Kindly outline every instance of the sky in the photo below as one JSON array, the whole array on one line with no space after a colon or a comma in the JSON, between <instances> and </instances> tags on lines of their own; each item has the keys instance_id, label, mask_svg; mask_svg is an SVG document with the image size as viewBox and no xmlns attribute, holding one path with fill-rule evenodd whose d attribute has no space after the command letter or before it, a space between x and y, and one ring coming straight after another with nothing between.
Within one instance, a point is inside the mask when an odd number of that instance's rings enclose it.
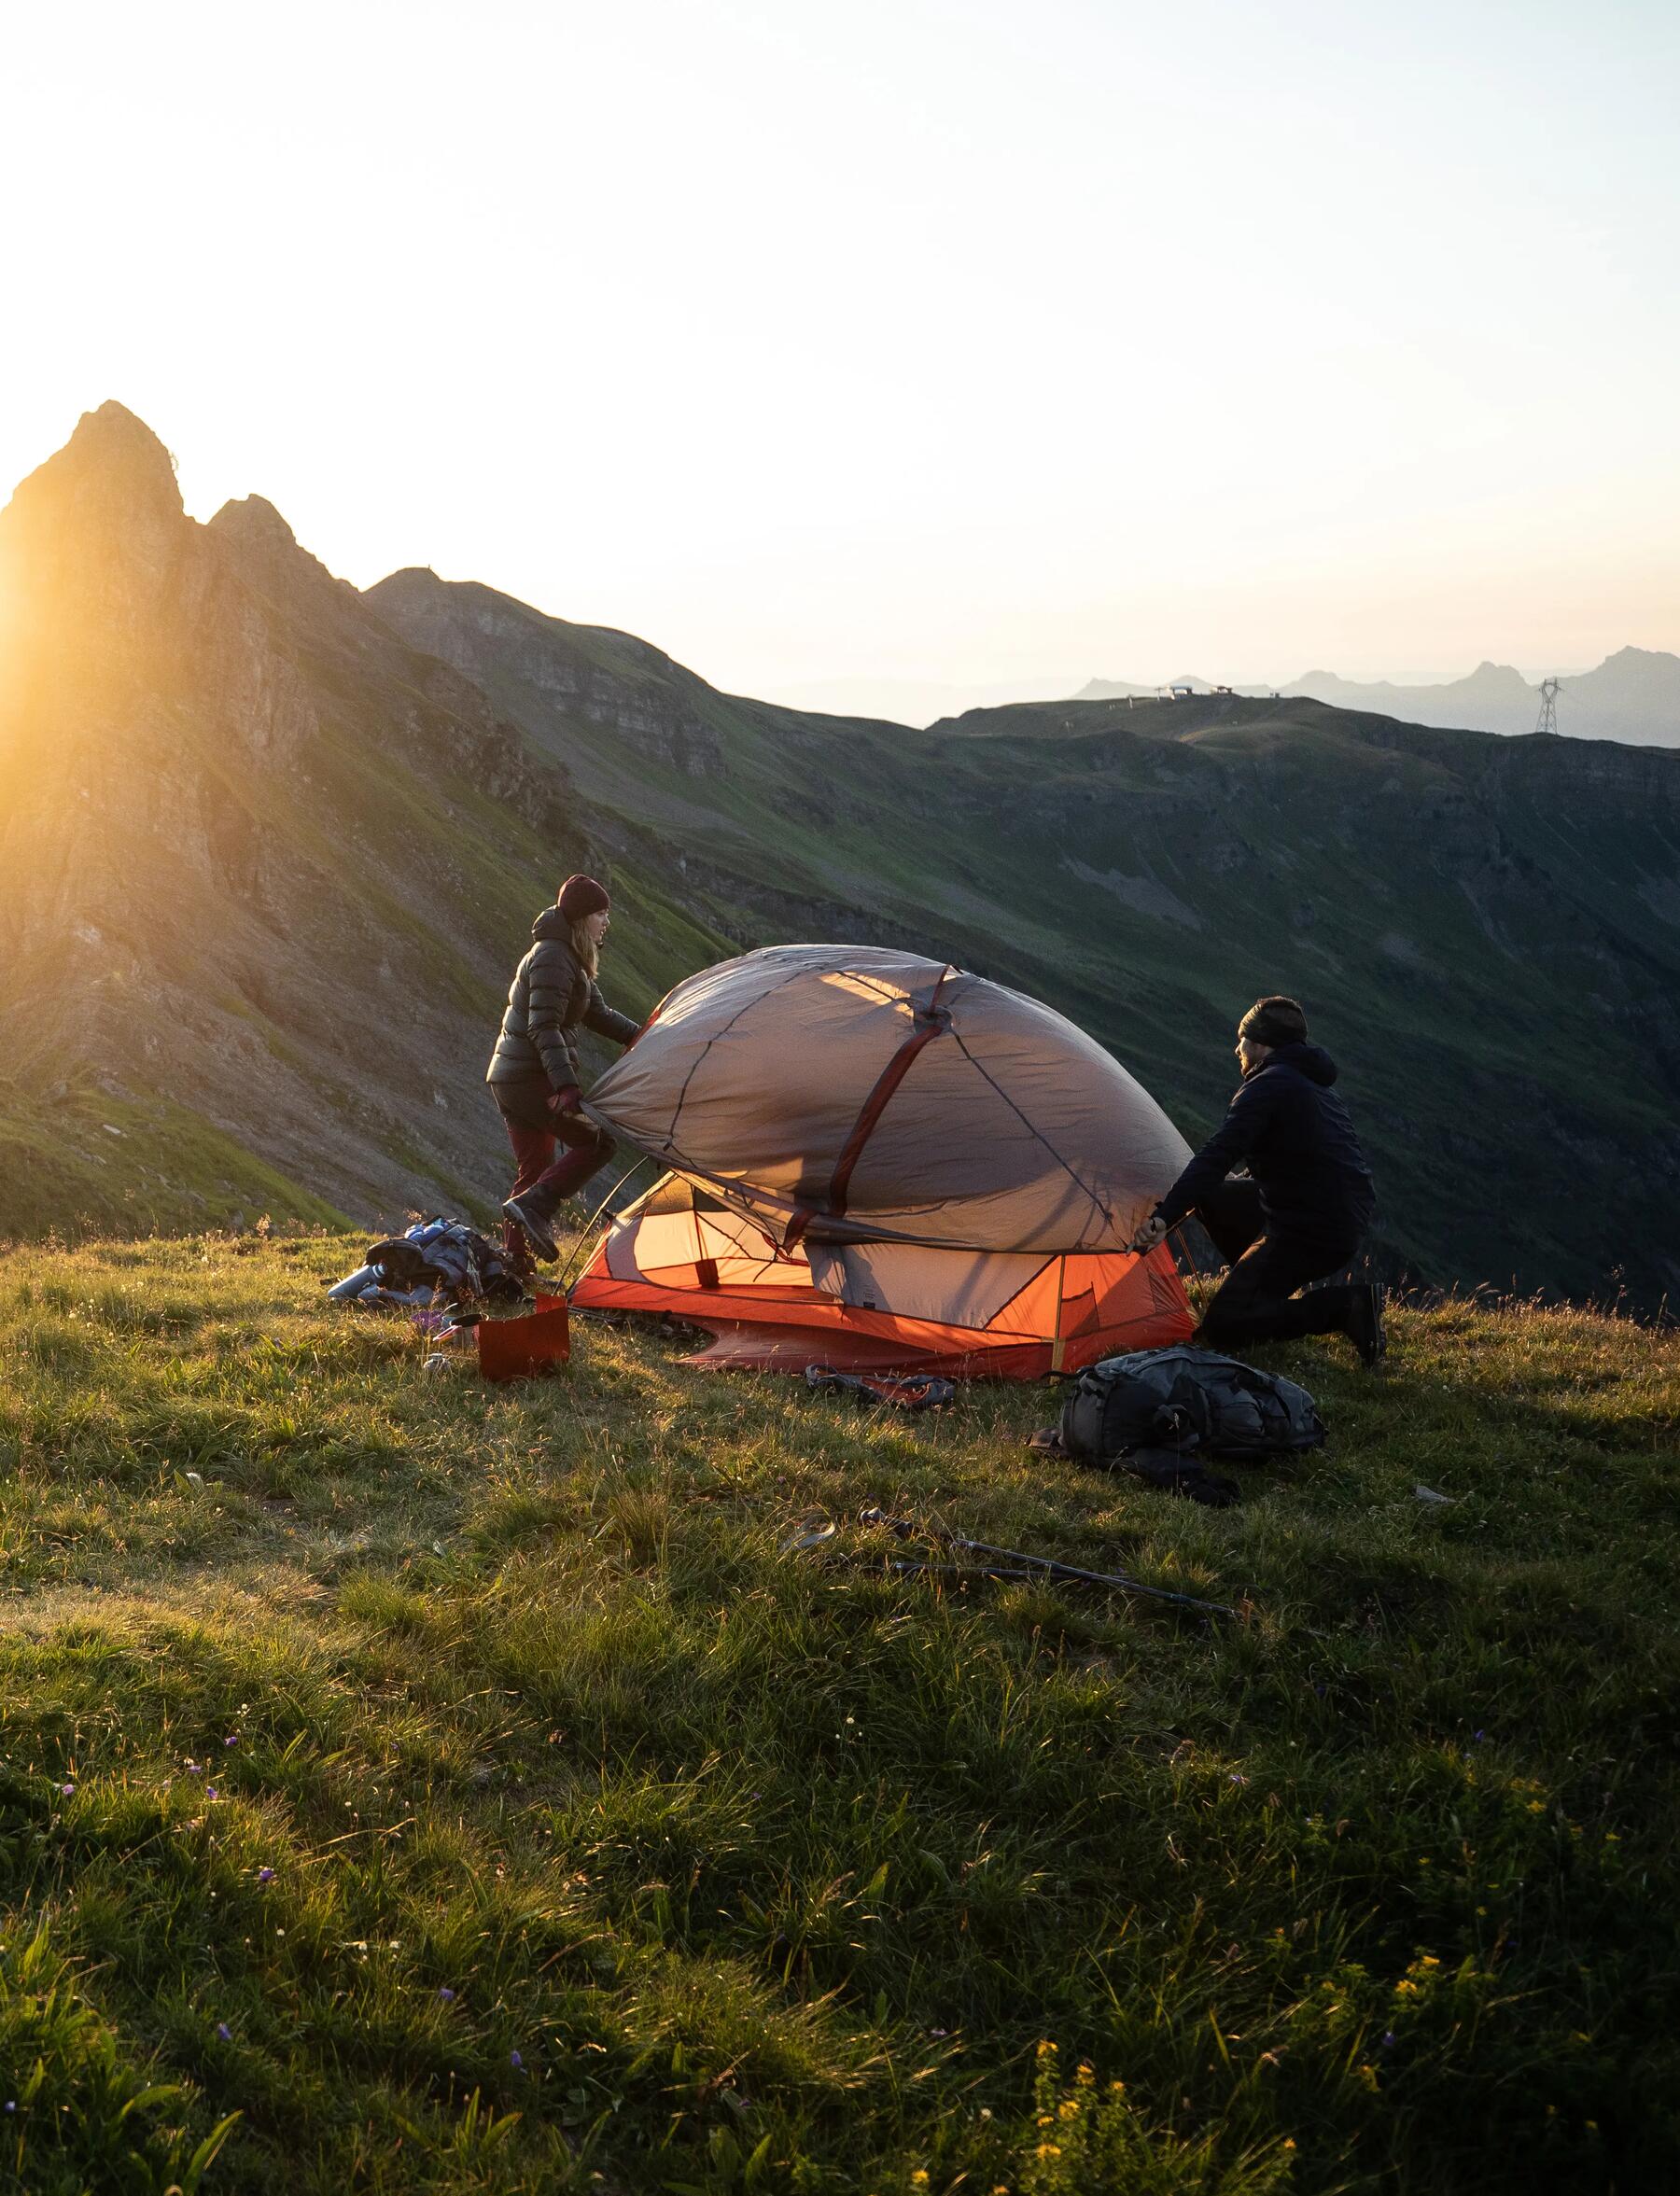
<instances>
[{"instance_id":1,"label":"sky","mask_svg":"<svg viewBox=\"0 0 1680 2196\"><path fill-rule=\"evenodd\" d=\"M107 397L140 413L174 451L189 511L263 493L329 567L364 586L404 564L491 583L560 616L635 630L729 690L766 695L1070 692L1087 678L1283 680L1318 666L1355 678L1457 677L1486 657L1540 669L1591 664L1622 644L1680 650L1680 10L1668 0L499 0L87 4L0 18L0 192L5 203L0 497Z\"/></svg>"}]
</instances>

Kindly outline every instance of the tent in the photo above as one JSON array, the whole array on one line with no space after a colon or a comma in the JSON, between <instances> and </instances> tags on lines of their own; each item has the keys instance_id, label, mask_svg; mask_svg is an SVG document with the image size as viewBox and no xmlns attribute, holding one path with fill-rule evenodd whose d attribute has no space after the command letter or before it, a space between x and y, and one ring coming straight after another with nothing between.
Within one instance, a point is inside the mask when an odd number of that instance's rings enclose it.
<instances>
[{"instance_id":1,"label":"tent","mask_svg":"<svg viewBox=\"0 0 1680 2196\"><path fill-rule=\"evenodd\" d=\"M1183 1339L1194 1324L1169 1252L1136 1257L1125 1246L1188 1157L1188 1148L1150 1096L1091 1038L1042 1004L948 964L890 950L834 945L769 947L700 972L669 994L637 1042L595 1084L585 1109L610 1133L670 1169L649 1194L615 1219L572 1293L575 1307L669 1312L714 1333L705 1362L773 1366L823 1363L1029 1378L1122 1350Z\"/></svg>"}]
</instances>

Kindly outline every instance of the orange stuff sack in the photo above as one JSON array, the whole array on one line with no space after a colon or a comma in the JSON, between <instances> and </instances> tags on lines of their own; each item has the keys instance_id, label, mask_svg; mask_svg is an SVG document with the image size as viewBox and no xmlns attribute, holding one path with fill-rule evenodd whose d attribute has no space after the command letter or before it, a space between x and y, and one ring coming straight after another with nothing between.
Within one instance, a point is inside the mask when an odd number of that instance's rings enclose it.
<instances>
[{"instance_id":1,"label":"orange stuff sack","mask_svg":"<svg viewBox=\"0 0 1680 2196\"><path fill-rule=\"evenodd\" d=\"M537 1295L535 1312L516 1318L482 1320L476 1327L480 1369L485 1378L497 1381L547 1375L569 1359L569 1331L567 1300L562 1296Z\"/></svg>"}]
</instances>

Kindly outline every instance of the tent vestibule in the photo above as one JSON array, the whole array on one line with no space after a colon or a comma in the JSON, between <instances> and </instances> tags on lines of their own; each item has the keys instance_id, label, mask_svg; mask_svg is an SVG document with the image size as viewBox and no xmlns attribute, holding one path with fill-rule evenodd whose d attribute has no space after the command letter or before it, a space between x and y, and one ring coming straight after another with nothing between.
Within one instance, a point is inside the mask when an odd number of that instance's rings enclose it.
<instances>
[{"instance_id":1,"label":"tent vestibule","mask_svg":"<svg viewBox=\"0 0 1680 2196\"><path fill-rule=\"evenodd\" d=\"M763 1228L698 1183L672 1174L614 1221L572 1293L577 1308L666 1313L713 1334L698 1363L795 1370L815 1360L850 1369L917 1369L977 1378L1034 1378L1054 1371L1073 1371L1104 1356L1184 1339L1194 1325L1170 1253L988 1253L900 1243L780 1248Z\"/></svg>"}]
</instances>

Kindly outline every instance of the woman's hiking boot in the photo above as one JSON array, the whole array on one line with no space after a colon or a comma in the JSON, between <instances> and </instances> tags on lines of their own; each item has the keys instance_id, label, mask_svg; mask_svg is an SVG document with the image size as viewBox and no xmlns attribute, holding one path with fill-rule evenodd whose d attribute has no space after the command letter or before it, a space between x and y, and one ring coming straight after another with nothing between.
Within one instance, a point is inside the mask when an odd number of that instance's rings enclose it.
<instances>
[{"instance_id":1,"label":"woman's hiking boot","mask_svg":"<svg viewBox=\"0 0 1680 2196\"><path fill-rule=\"evenodd\" d=\"M1387 1352L1384 1316L1385 1289L1379 1284L1351 1287L1344 1331L1358 1350L1363 1364L1369 1369L1379 1364Z\"/></svg>"},{"instance_id":2,"label":"woman's hiking boot","mask_svg":"<svg viewBox=\"0 0 1680 2196\"><path fill-rule=\"evenodd\" d=\"M552 1263L559 1257L558 1247L551 1232L553 1207L542 1199L539 1191L528 1191L522 1196L509 1198L501 1207L504 1216L517 1224L540 1259Z\"/></svg>"}]
</instances>

